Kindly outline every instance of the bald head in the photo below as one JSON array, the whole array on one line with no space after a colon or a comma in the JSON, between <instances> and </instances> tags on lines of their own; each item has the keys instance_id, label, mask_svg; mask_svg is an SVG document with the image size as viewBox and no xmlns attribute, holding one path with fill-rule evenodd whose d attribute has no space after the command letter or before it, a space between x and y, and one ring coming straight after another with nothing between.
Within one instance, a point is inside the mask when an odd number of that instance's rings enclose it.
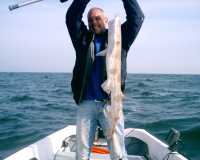
<instances>
[{"instance_id":1,"label":"bald head","mask_svg":"<svg viewBox=\"0 0 200 160\"><path fill-rule=\"evenodd\" d=\"M100 8L96 7L92 8L91 8L88 13L87 18L88 16L88 22L90 30L96 34L100 34L104 32L105 32L108 21L108 19L105 15L104 11Z\"/></svg>"}]
</instances>

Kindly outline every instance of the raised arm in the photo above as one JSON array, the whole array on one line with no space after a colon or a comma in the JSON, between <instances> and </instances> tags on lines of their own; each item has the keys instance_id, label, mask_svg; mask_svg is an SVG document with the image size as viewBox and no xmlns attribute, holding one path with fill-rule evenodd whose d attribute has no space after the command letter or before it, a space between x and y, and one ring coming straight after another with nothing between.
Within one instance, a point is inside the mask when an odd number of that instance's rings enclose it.
<instances>
[{"instance_id":1,"label":"raised arm","mask_svg":"<svg viewBox=\"0 0 200 160\"><path fill-rule=\"evenodd\" d=\"M83 21L82 22L82 17L86 7L90 0L74 0L68 10L66 16L66 23L71 39L75 49L76 50L78 49L80 41L82 36L88 32L87 28Z\"/></svg>"},{"instance_id":2,"label":"raised arm","mask_svg":"<svg viewBox=\"0 0 200 160\"><path fill-rule=\"evenodd\" d=\"M126 12L126 20L122 25L122 48L128 51L130 47L135 39L142 25L144 19L144 15L139 5L136 0L122 0L123 2L124 7Z\"/></svg>"}]
</instances>

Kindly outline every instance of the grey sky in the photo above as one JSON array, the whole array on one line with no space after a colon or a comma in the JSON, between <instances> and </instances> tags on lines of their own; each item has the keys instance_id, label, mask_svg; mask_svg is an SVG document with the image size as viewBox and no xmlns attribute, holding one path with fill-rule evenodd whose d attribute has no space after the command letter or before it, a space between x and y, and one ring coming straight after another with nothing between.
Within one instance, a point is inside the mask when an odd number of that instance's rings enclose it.
<instances>
[{"instance_id":1,"label":"grey sky","mask_svg":"<svg viewBox=\"0 0 200 160\"><path fill-rule=\"evenodd\" d=\"M73 0L70 0L64 4L62 4L57 0L48 0L10 12L8 9L8 5L18 2L23 2L19 0L2 0L0 3L0 18L1 22L0 37L0 71L8 72L12 71L23 72L71 72L74 64L75 56L74 50L69 37L65 24L65 12ZM200 1L196 0L138 0L144 12L146 18L139 34L136 40L129 51L128 60L128 73L175 73L182 74L186 73L195 74L200 74L200 44ZM90 7L94 6L98 6L103 8L110 19L116 15L120 15L123 22L125 19L125 14L121 0L92 0L88 6L84 16L84 19L86 23L86 14Z\"/></svg>"}]
</instances>

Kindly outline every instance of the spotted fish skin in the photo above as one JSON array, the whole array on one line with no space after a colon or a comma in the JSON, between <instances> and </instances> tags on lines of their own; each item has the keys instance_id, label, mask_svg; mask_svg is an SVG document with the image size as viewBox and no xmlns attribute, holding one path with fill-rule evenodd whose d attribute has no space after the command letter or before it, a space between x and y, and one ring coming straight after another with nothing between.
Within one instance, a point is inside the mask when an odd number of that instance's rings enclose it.
<instances>
[{"instance_id":1,"label":"spotted fish skin","mask_svg":"<svg viewBox=\"0 0 200 160\"><path fill-rule=\"evenodd\" d=\"M110 137L111 138L114 133L116 129L116 125L117 123L123 115L123 106L122 102L123 98L123 94L121 90L121 26L120 19L117 15L117 17L109 22L108 27L108 47L106 51L106 62L107 80L101 85L103 89L106 93L110 95L110 104L106 104L106 108L105 113L110 123L110 133L108 134L108 138Z\"/></svg>"}]
</instances>

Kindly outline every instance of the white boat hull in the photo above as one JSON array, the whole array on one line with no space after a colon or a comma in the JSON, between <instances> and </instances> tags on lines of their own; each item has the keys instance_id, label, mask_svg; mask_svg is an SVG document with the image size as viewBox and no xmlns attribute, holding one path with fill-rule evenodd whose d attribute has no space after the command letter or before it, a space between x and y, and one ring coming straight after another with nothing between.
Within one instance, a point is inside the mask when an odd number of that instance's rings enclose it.
<instances>
[{"instance_id":1,"label":"white boat hull","mask_svg":"<svg viewBox=\"0 0 200 160\"><path fill-rule=\"evenodd\" d=\"M67 127L56 132L23 149L6 158L5 160L59 160L63 160L61 159L70 160L74 160L75 158L75 152L71 152L67 150L63 152L61 147L63 143L63 140L70 136L75 135L76 131L76 126L67 126ZM164 143L146 131L142 129L136 129L130 128L125 130L125 134L127 138L134 137L141 140L147 144L148 148L149 156L150 156L152 160L187 160L187 158L176 152L172 152L168 149L168 145ZM92 153L90 159L93 160L108 160L110 159L109 154L102 154ZM145 159L144 157L136 155L130 155L129 153L128 158L130 160L141 160Z\"/></svg>"}]
</instances>

